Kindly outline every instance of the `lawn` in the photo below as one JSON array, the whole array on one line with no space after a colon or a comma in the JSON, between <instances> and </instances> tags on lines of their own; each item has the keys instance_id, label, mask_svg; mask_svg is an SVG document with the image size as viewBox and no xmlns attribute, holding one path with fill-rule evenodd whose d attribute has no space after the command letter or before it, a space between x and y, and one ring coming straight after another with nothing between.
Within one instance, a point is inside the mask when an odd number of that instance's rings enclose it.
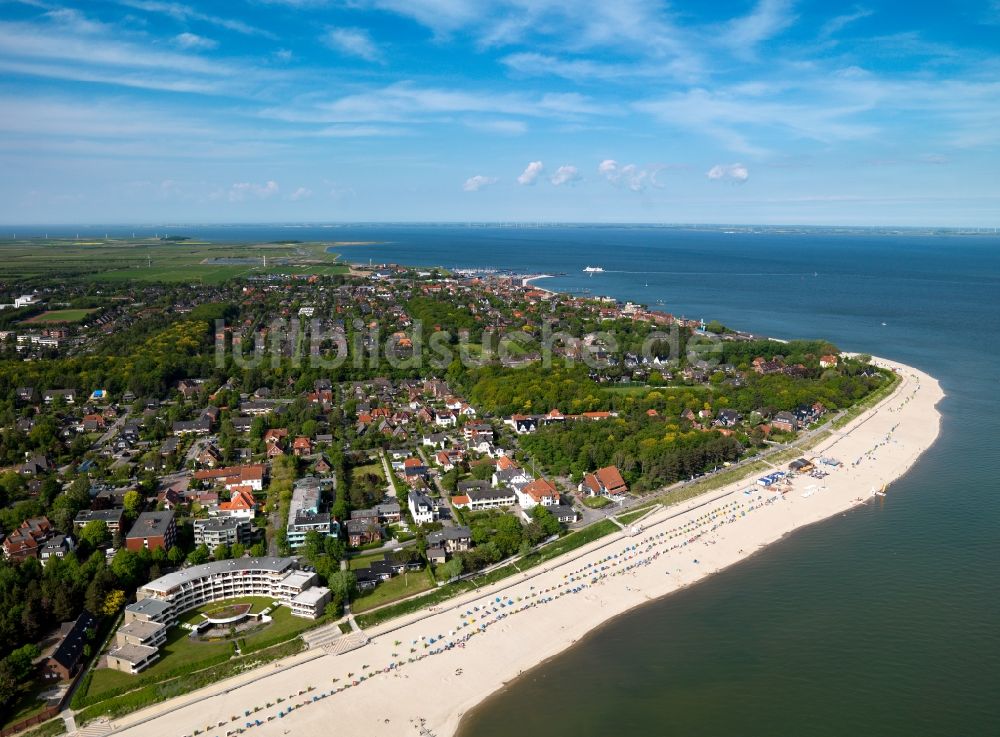
<instances>
[{"instance_id":1,"label":"lawn","mask_svg":"<svg viewBox=\"0 0 1000 737\"><path fill-rule=\"evenodd\" d=\"M378 584L375 589L360 596L352 602L351 608L354 613L360 613L403 598L426 591L435 585L429 571L426 569L422 571L406 573L392 577L389 581Z\"/></svg>"},{"instance_id":2,"label":"lawn","mask_svg":"<svg viewBox=\"0 0 1000 737\"><path fill-rule=\"evenodd\" d=\"M648 513L650 509L660 505L654 504L647 505L616 516L616 518L622 525L628 525L632 522Z\"/></svg>"},{"instance_id":3,"label":"lawn","mask_svg":"<svg viewBox=\"0 0 1000 737\"><path fill-rule=\"evenodd\" d=\"M22 322L22 324L50 324L73 323L82 321L89 315L97 311L99 308L79 309L70 309L50 310L30 318Z\"/></svg>"},{"instance_id":4,"label":"lawn","mask_svg":"<svg viewBox=\"0 0 1000 737\"><path fill-rule=\"evenodd\" d=\"M95 669L86 696L92 703L93 697L125 687L137 687L177 676L180 672L193 672L228 660L234 653L233 641L229 639L213 641L201 641L190 638L188 630L176 625L168 634L167 642L160 650L160 659L136 676L107 668ZM316 621L293 616L287 607L282 606L271 612L272 622L251 634L238 636L244 651L251 651L292 638L309 628L316 625ZM271 599L259 597L247 597L208 604L199 609L208 611L216 610L225 605L238 603L252 603L256 612L271 604ZM182 620L189 623L200 620L199 610L192 610Z\"/></svg>"},{"instance_id":5,"label":"lawn","mask_svg":"<svg viewBox=\"0 0 1000 737\"><path fill-rule=\"evenodd\" d=\"M586 507L593 509L599 509L607 506L613 504L612 500L605 497L594 496L596 497L585 497L582 502Z\"/></svg>"},{"instance_id":6,"label":"lawn","mask_svg":"<svg viewBox=\"0 0 1000 737\"><path fill-rule=\"evenodd\" d=\"M352 478L356 483L368 475L372 475L376 476L384 482L384 473L381 463L372 463L355 467L351 469Z\"/></svg>"},{"instance_id":7,"label":"lawn","mask_svg":"<svg viewBox=\"0 0 1000 737\"><path fill-rule=\"evenodd\" d=\"M355 570L367 567L372 562L384 559L384 554L380 553L381 554L373 555L352 557L348 559L348 568L351 570Z\"/></svg>"},{"instance_id":8,"label":"lawn","mask_svg":"<svg viewBox=\"0 0 1000 737\"><path fill-rule=\"evenodd\" d=\"M181 616L180 621L187 624L195 624L203 620L201 614L214 614L227 607L245 604L251 604L250 612L254 613L259 612L271 605L275 599L265 597L241 597L231 599L221 600L209 603L191 610Z\"/></svg>"}]
</instances>

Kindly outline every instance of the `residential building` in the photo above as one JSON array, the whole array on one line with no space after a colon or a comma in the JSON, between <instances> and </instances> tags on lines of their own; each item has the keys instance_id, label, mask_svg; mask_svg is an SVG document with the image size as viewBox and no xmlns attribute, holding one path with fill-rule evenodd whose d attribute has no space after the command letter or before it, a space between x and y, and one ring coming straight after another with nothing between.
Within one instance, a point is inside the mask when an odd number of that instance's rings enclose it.
<instances>
[{"instance_id":1,"label":"residential building","mask_svg":"<svg viewBox=\"0 0 1000 737\"><path fill-rule=\"evenodd\" d=\"M168 611L159 615L163 622L175 620L179 615L191 609L216 600L255 596L273 598L289 606L293 614L313 618L320 616L325 602L312 596L306 597L295 603L296 598L315 585L318 579L315 573L299 570L294 558L265 557L261 558L245 558L212 562L176 571L146 584L137 591L138 603L148 599L158 600L170 606ZM320 594L330 592L324 587L315 587L321 589Z\"/></svg>"},{"instance_id":2,"label":"residential building","mask_svg":"<svg viewBox=\"0 0 1000 737\"><path fill-rule=\"evenodd\" d=\"M126 537L125 545L128 550L136 552L145 549L153 550L160 549L169 550L174 544L176 540L176 526L174 513L169 511L163 512L144 512L139 515Z\"/></svg>"},{"instance_id":3,"label":"residential building","mask_svg":"<svg viewBox=\"0 0 1000 737\"><path fill-rule=\"evenodd\" d=\"M468 550L471 546L471 531L468 527L460 526L445 527L440 530L434 531L430 533L426 537L428 548L437 547L442 547L447 553L451 553Z\"/></svg>"},{"instance_id":4,"label":"residential building","mask_svg":"<svg viewBox=\"0 0 1000 737\"><path fill-rule=\"evenodd\" d=\"M193 475L194 480L212 484L222 485L229 490L239 487L249 487L251 491L259 492L263 490L266 466L260 464L208 469L196 471Z\"/></svg>"},{"instance_id":5,"label":"residential building","mask_svg":"<svg viewBox=\"0 0 1000 737\"><path fill-rule=\"evenodd\" d=\"M81 510L74 520L74 529L79 530L83 528L87 523L95 520L99 520L104 522L109 532L114 535L120 534L122 525L124 518L124 509L115 509L91 510Z\"/></svg>"},{"instance_id":6,"label":"residential building","mask_svg":"<svg viewBox=\"0 0 1000 737\"><path fill-rule=\"evenodd\" d=\"M65 622L61 630L59 643L53 653L42 662L42 670L46 679L53 680L68 680L76 674L81 664L85 645L89 642L88 631L95 634L98 622L95 616L84 610L73 623Z\"/></svg>"},{"instance_id":7,"label":"residential building","mask_svg":"<svg viewBox=\"0 0 1000 737\"><path fill-rule=\"evenodd\" d=\"M315 477L306 477L295 482L289 509L286 532L288 545L293 548L301 547L305 542L305 537L308 532L315 531L325 536L334 536L339 534L339 527L328 512L320 512L321 490L321 480Z\"/></svg>"},{"instance_id":8,"label":"residential building","mask_svg":"<svg viewBox=\"0 0 1000 737\"><path fill-rule=\"evenodd\" d=\"M537 505L548 506L559 504L560 496L558 490L553 483L545 479L537 479L515 489L518 502L523 509L530 509Z\"/></svg>"},{"instance_id":9,"label":"residential building","mask_svg":"<svg viewBox=\"0 0 1000 737\"><path fill-rule=\"evenodd\" d=\"M518 502L515 492L509 488L497 488L490 486L489 481L471 481L459 483L458 488L459 495L452 498L452 503L456 506L467 508L471 511L478 511L488 509L511 507Z\"/></svg>"},{"instance_id":10,"label":"residential building","mask_svg":"<svg viewBox=\"0 0 1000 737\"><path fill-rule=\"evenodd\" d=\"M231 489L231 494L230 501L219 504L219 514L223 516L227 516L245 520L251 520L255 516L257 508L257 504L250 486L238 486Z\"/></svg>"},{"instance_id":11,"label":"residential building","mask_svg":"<svg viewBox=\"0 0 1000 737\"><path fill-rule=\"evenodd\" d=\"M246 544L252 542L253 534L251 521L234 517L212 517L193 521L195 544L205 544L210 550L220 545L231 545L237 543Z\"/></svg>"},{"instance_id":12,"label":"residential building","mask_svg":"<svg viewBox=\"0 0 1000 737\"><path fill-rule=\"evenodd\" d=\"M591 473L586 474L578 489L589 496L601 496L616 502L623 501L628 492L628 487L617 468L613 466L608 466Z\"/></svg>"},{"instance_id":13,"label":"residential building","mask_svg":"<svg viewBox=\"0 0 1000 737\"><path fill-rule=\"evenodd\" d=\"M10 532L3 541L2 546L4 555L8 560L21 561L30 558L39 558L41 547L53 536L54 530L47 516L28 518L16 529Z\"/></svg>"},{"instance_id":14,"label":"residential building","mask_svg":"<svg viewBox=\"0 0 1000 737\"><path fill-rule=\"evenodd\" d=\"M418 491L410 491L408 494L408 507L415 524L423 524L436 521L439 517L439 513L438 509L429 496L422 492Z\"/></svg>"}]
</instances>

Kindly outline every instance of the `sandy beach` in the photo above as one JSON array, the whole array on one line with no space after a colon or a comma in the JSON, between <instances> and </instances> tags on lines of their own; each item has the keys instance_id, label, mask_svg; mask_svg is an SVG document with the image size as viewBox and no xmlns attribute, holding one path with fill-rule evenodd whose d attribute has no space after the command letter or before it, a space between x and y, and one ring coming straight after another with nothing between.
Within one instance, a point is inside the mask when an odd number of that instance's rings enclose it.
<instances>
[{"instance_id":1,"label":"sandy beach","mask_svg":"<svg viewBox=\"0 0 1000 737\"><path fill-rule=\"evenodd\" d=\"M612 534L525 574L441 604L433 610L397 619L366 632L370 642L349 652L314 650L125 717L106 726L112 733L138 737L255 735L318 735L333 731L346 736L453 735L466 711L522 673L567 648L607 619L691 584L741 560L795 530L880 498L871 493L903 475L939 435L940 416L935 407L944 395L935 379L913 368L877 358L875 362L898 371L903 379L893 394L812 449L805 457L839 459L840 467L820 465L827 477L798 476L789 485L767 489L755 483L760 474L652 514L631 528Z\"/></svg>"}]
</instances>

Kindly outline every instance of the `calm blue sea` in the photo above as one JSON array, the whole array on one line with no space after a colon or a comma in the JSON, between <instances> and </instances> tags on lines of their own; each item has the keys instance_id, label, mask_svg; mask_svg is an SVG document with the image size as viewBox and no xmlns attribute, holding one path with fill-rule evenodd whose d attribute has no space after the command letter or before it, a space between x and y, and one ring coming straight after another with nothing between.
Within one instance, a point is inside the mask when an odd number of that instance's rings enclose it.
<instances>
[{"instance_id":1,"label":"calm blue sea","mask_svg":"<svg viewBox=\"0 0 1000 737\"><path fill-rule=\"evenodd\" d=\"M717 319L733 327L780 337L824 337L846 350L870 352L915 365L940 379L945 392L942 437L883 501L806 529L708 581L612 621L565 654L528 673L470 715L463 724L463 737L507 737L515 727L519 737L639 734L646 735L773 737L784 735L963 737L1000 734L1000 283L1000 240L995 236L756 231L638 227L514 228L422 226L255 227L177 226L169 232L214 240L278 240L381 241L379 245L339 249L347 260L508 269L560 275L540 285L645 302L686 317ZM586 277L583 267L603 266L605 273ZM81 235L115 230L80 227Z\"/></svg>"}]
</instances>

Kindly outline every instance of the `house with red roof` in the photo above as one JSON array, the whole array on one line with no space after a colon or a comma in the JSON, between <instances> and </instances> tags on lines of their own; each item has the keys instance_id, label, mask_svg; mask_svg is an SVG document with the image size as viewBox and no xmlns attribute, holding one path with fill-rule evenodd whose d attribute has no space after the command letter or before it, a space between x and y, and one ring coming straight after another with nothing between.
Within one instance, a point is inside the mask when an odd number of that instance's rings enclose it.
<instances>
[{"instance_id":1,"label":"house with red roof","mask_svg":"<svg viewBox=\"0 0 1000 737\"><path fill-rule=\"evenodd\" d=\"M288 430L285 428L275 428L267 430L264 434L263 439L266 445L271 445L276 444L280 445L284 443L288 435Z\"/></svg>"},{"instance_id":2,"label":"house with red roof","mask_svg":"<svg viewBox=\"0 0 1000 737\"><path fill-rule=\"evenodd\" d=\"M14 530L3 540L2 547L4 555L8 560L21 561L30 558L38 558L40 549L53 535L55 531L46 516L25 519L20 526Z\"/></svg>"},{"instance_id":3,"label":"house with red roof","mask_svg":"<svg viewBox=\"0 0 1000 737\"><path fill-rule=\"evenodd\" d=\"M196 471L193 476L195 480L223 486L229 490L242 486L249 486L252 491L262 491L265 472L265 466L260 464L232 467L226 467Z\"/></svg>"},{"instance_id":4,"label":"house with red roof","mask_svg":"<svg viewBox=\"0 0 1000 737\"><path fill-rule=\"evenodd\" d=\"M545 479L536 479L527 484L515 489L518 502L522 509L527 510L539 505L544 506L553 506L560 503L560 495L558 490L552 482Z\"/></svg>"},{"instance_id":5,"label":"house with red roof","mask_svg":"<svg viewBox=\"0 0 1000 737\"><path fill-rule=\"evenodd\" d=\"M227 516L242 519L251 519L255 516L257 505L252 489L248 486L238 486L233 489L229 502L223 502L219 504L219 512L221 516Z\"/></svg>"},{"instance_id":6,"label":"house with red roof","mask_svg":"<svg viewBox=\"0 0 1000 737\"><path fill-rule=\"evenodd\" d=\"M628 487L617 468L613 466L608 466L591 473L586 474L578 489L589 496L601 496L616 502L623 501L628 493Z\"/></svg>"}]
</instances>

